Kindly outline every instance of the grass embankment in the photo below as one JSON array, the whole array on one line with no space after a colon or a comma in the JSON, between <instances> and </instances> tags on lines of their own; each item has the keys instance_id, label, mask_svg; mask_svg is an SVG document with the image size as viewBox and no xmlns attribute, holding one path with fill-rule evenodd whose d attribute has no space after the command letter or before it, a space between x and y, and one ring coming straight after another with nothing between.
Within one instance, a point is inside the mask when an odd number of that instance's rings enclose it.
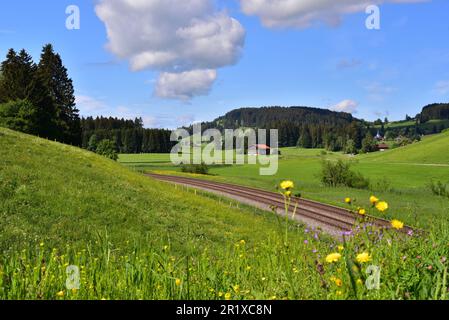
<instances>
[{"instance_id":1,"label":"grass embankment","mask_svg":"<svg viewBox=\"0 0 449 320\"><path fill-rule=\"evenodd\" d=\"M285 237L285 224L274 215L247 208L231 207L220 198L208 197L148 179L114 162L85 151L4 129L0 129L0 276L0 299L268 299L339 299L368 298L383 299L446 298L447 255L449 240L446 228L430 233L426 240L417 236L400 238L394 233L379 235L363 228L345 244L329 238L317 231L290 224L287 241ZM370 263L382 269L380 290L367 290L363 284L367 276L365 272ZM65 272L71 264L79 269L79 290L71 290L77 278ZM338 251L341 256L336 262L326 262L327 254ZM368 252L370 262L356 262L357 254Z\"/></svg>"}]
</instances>

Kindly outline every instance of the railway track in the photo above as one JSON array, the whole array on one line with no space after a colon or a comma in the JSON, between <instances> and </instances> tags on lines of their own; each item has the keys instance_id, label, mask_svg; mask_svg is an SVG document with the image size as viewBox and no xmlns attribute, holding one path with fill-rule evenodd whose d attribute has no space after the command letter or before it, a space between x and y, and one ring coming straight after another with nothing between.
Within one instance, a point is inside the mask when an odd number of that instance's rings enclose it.
<instances>
[{"instance_id":1,"label":"railway track","mask_svg":"<svg viewBox=\"0 0 449 320\"><path fill-rule=\"evenodd\" d=\"M154 179L171 183L183 185L230 197L244 203L255 205L263 209L273 209L281 215L285 215L285 208L284 199L281 194L254 188L225 183L208 181L200 179L154 174L145 174ZM296 208L296 212L295 219L308 225L320 227L325 231L331 234L336 234L340 235L344 232L348 232L352 230L357 221L361 218L349 210L301 198L292 197L288 213L292 214ZM367 215L364 218L366 223L370 223L380 228L390 228L390 221ZM406 226L401 231L406 233L413 229L410 227Z\"/></svg>"}]
</instances>

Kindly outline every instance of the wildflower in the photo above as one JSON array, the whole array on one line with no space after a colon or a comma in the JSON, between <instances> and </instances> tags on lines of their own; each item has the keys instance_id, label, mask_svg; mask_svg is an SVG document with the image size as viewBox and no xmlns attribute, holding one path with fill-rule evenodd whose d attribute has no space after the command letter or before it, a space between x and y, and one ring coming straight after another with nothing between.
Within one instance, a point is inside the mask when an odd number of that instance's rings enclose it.
<instances>
[{"instance_id":1,"label":"wildflower","mask_svg":"<svg viewBox=\"0 0 449 320\"><path fill-rule=\"evenodd\" d=\"M181 279L176 279L175 282L176 286L180 286L182 283Z\"/></svg>"},{"instance_id":2,"label":"wildflower","mask_svg":"<svg viewBox=\"0 0 449 320\"><path fill-rule=\"evenodd\" d=\"M365 215L366 214L366 210L362 208L359 208L358 210L358 214L363 215Z\"/></svg>"},{"instance_id":3,"label":"wildflower","mask_svg":"<svg viewBox=\"0 0 449 320\"><path fill-rule=\"evenodd\" d=\"M294 183L291 181L287 180L282 182L281 182L280 186L283 190L287 190L287 191L294 188Z\"/></svg>"},{"instance_id":4,"label":"wildflower","mask_svg":"<svg viewBox=\"0 0 449 320\"><path fill-rule=\"evenodd\" d=\"M344 246L340 245L337 247L338 251L340 251L340 252L344 250Z\"/></svg>"},{"instance_id":5,"label":"wildflower","mask_svg":"<svg viewBox=\"0 0 449 320\"><path fill-rule=\"evenodd\" d=\"M64 291L60 291L58 292L57 292L56 296L59 297L63 297L64 295Z\"/></svg>"},{"instance_id":6,"label":"wildflower","mask_svg":"<svg viewBox=\"0 0 449 320\"><path fill-rule=\"evenodd\" d=\"M339 296L341 296L343 294L342 291L336 291L336 295Z\"/></svg>"},{"instance_id":7,"label":"wildflower","mask_svg":"<svg viewBox=\"0 0 449 320\"><path fill-rule=\"evenodd\" d=\"M414 233L412 229L410 229L407 233L408 236L413 236Z\"/></svg>"},{"instance_id":8,"label":"wildflower","mask_svg":"<svg viewBox=\"0 0 449 320\"><path fill-rule=\"evenodd\" d=\"M241 245L245 245L246 244L245 240L241 240L240 243Z\"/></svg>"},{"instance_id":9,"label":"wildflower","mask_svg":"<svg viewBox=\"0 0 449 320\"><path fill-rule=\"evenodd\" d=\"M44 242L41 242L40 245L40 247L43 247L44 246Z\"/></svg>"},{"instance_id":10,"label":"wildflower","mask_svg":"<svg viewBox=\"0 0 449 320\"><path fill-rule=\"evenodd\" d=\"M360 279L357 279L356 283L359 285L362 285L363 283L364 282Z\"/></svg>"},{"instance_id":11,"label":"wildflower","mask_svg":"<svg viewBox=\"0 0 449 320\"><path fill-rule=\"evenodd\" d=\"M225 294L225 300L230 300L231 298L231 292L230 294L229 292Z\"/></svg>"},{"instance_id":12,"label":"wildflower","mask_svg":"<svg viewBox=\"0 0 449 320\"><path fill-rule=\"evenodd\" d=\"M385 212L389 207L387 202L383 201L379 202L377 202L375 206L380 212Z\"/></svg>"},{"instance_id":13,"label":"wildflower","mask_svg":"<svg viewBox=\"0 0 449 320\"><path fill-rule=\"evenodd\" d=\"M251 269L251 266L247 266L246 269L248 271L252 270Z\"/></svg>"},{"instance_id":14,"label":"wildflower","mask_svg":"<svg viewBox=\"0 0 449 320\"><path fill-rule=\"evenodd\" d=\"M238 285L237 285L233 286L233 288L234 292L238 294L240 290L240 286Z\"/></svg>"},{"instance_id":15,"label":"wildflower","mask_svg":"<svg viewBox=\"0 0 449 320\"><path fill-rule=\"evenodd\" d=\"M337 278L338 279L335 279L334 283L339 287L343 286L341 285L343 284L341 279Z\"/></svg>"},{"instance_id":16,"label":"wildflower","mask_svg":"<svg viewBox=\"0 0 449 320\"><path fill-rule=\"evenodd\" d=\"M373 196L370 197L370 203L373 205L375 205L378 201L379 203L379 199L373 195Z\"/></svg>"},{"instance_id":17,"label":"wildflower","mask_svg":"<svg viewBox=\"0 0 449 320\"><path fill-rule=\"evenodd\" d=\"M350 204L352 203L352 199L348 197L346 198L345 199L345 203Z\"/></svg>"},{"instance_id":18,"label":"wildflower","mask_svg":"<svg viewBox=\"0 0 449 320\"><path fill-rule=\"evenodd\" d=\"M371 261L372 259L372 257L366 252L362 252L364 253L358 254L356 258L357 262L361 263L365 263Z\"/></svg>"},{"instance_id":19,"label":"wildflower","mask_svg":"<svg viewBox=\"0 0 449 320\"><path fill-rule=\"evenodd\" d=\"M338 262L341 258L341 254L339 253L331 253L333 254L329 254L326 258L326 262L331 263Z\"/></svg>"},{"instance_id":20,"label":"wildflower","mask_svg":"<svg viewBox=\"0 0 449 320\"><path fill-rule=\"evenodd\" d=\"M404 223L398 220L395 219L391 221L391 224L393 228L399 230L403 228L404 227Z\"/></svg>"},{"instance_id":21,"label":"wildflower","mask_svg":"<svg viewBox=\"0 0 449 320\"><path fill-rule=\"evenodd\" d=\"M304 240L304 244L306 244L306 245L310 242L307 240L308 239Z\"/></svg>"},{"instance_id":22,"label":"wildflower","mask_svg":"<svg viewBox=\"0 0 449 320\"><path fill-rule=\"evenodd\" d=\"M292 192L291 191L287 191L284 193L287 198L290 198L292 194Z\"/></svg>"}]
</instances>

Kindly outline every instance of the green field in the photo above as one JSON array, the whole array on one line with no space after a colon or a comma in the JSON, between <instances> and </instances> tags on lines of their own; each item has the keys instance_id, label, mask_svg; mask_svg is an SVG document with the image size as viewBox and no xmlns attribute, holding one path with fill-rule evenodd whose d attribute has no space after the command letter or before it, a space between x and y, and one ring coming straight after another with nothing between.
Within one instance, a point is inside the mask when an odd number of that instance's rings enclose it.
<instances>
[{"instance_id":1,"label":"green field","mask_svg":"<svg viewBox=\"0 0 449 320\"><path fill-rule=\"evenodd\" d=\"M259 166L249 165L213 166L210 171L210 176L204 176L205 179L213 179L262 188L269 190L274 190L276 185L283 179L292 179L297 185L299 190L305 197L336 205L341 205L342 199L349 195L361 199L367 199L372 193L392 203L391 210L398 216L409 224L426 227L437 219L445 220L449 219L449 202L447 198L434 196L429 187L431 181L441 181L449 184L449 132L441 134L425 137L421 142L388 151L355 156L350 156L339 153L330 153L317 149L283 148L280 160L278 173L274 176L259 176ZM331 188L323 187L319 178L322 160L336 160L339 159L351 161L354 169L370 179L372 185L371 190L359 190L347 188ZM131 165L134 169L176 174L179 168L172 166L169 159L169 155L120 155L120 161L127 160L126 165ZM366 206L366 201L360 203Z\"/></svg>"},{"instance_id":2,"label":"green field","mask_svg":"<svg viewBox=\"0 0 449 320\"><path fill-rule=\"evenodd\" d=\"M0 129L0 279L0 299L298 299L447 299L447 262L442 258L448 254L449 233L446 224L436 223L425 238L401 236L392 231L381 235L362 224L346 242L330 238L319 231L285 222L274 214L239 205L228 200L155 181L112 161L83 150L4 129ZM380 290L368 290L363 284L367 278L366 269L370 263L382 269ZM79 268L79 288L66 287L74 279L65 272L70 265ZM300 157L316 162L314 151L304 151ZM285 161L296 161L296 152L286 150ZM329 254L338 252L341 256L333 262L326 261ZM365 263L356 259L361 252L370 256ZM156 159L156 156L142 156L138 162ZM158 156L159 161L165 162L164 156Z\"/></svg>"}]
</instances>

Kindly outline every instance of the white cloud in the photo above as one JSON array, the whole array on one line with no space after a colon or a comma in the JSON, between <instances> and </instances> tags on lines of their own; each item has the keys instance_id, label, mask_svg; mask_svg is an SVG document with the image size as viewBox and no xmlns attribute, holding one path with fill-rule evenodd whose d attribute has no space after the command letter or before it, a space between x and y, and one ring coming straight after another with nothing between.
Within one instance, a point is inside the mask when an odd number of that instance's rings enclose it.
<instances>
[{"instance_id":1,"label":"white cloud","mask_svg":"<svg viewBox=\"0 0 449 320\"><path fill-rule=\"evenodd\" d=\"M435 92L440 95L445 95L449 93L449 81L440 81L435 84L434 92Z\"/></svg>"},{"instance_id":2,"label":"white cloud","mask_svg":"<svg viewBox=\"0 0 449 320\"><path fill-rule=\"evenodd\" d=\"M207 95L211 89L212 86L217 77L217 72L214 70L194 70L192 71L187 71L180 73L162 73L157 81L155 91L155 95L162 98L185 100L189 100L194 96Z\"/></svg>"},{"instance_id":3,"label":"white cloud","mask_svg":"<svg viewBox=\"0 0 449 320\"><path fill-rule=\"evenodd\" d=\"M364 12L369 5L379 5L383 3L401 3L424 2L428 0L331 0L240 0L242 9L245 14L258 16L265 27L284 27L307 28L318 22L323 22L332 25L338 25L341 21L343 15L360 12Z\"/></svg>"},{"instance_id":4,"label":"white cloud","mask_svg":"<svg viewBox=\"0 0 449 320\"><path fill-rule=\"evenodd\" d=\"M395 92L397 89L393 87L377 82L372 82L365 85L364 84L364 88L368 93L368 98L372 100L380 102L385 100L386 97L391 94Z\"/></svg>"},{"instance_id":5,"label":"white cloud","mask_svg":"<svg viewBox=\"0 0 449 320\"><path fill-rule=\"evenodd\" d=\"M137 71L149 69L164 72L158 82L170 75L178 73L180 78L184 77L182 73L188 71L196 71L208 74L210 69L215 69L234 64L238 61L244 45L245 31L241 24L225 12L220 12L215 9L212 0L101 0L96 7L96 14L105 24L109 42L107 46L109 50L120 58L129 60L130 66L133 71ZM182 97L186 96L193 97L197 93L202 94L210 89L210 84L202 90L193 85L193 91L188 92L188 88L181 89Z\"/></svg>"},{"instance_id":6,"label":"white cloud","mask_svg":"<svg viewBox=\"0 0 449 320\"><path fill-rule=\"evenodd\" d=\"M90 96L84 95L76 95L75 100L77 107L80 110L81 114L89 114L94 112L94 113L105 109L108 106L101 100Z\"/></svg>"},{"instance_id":7,"label":"white cloud","mask_svg":"<svg viewBox=\"0 0 449 320\"><path fill-rule=\"evenodd\" d=\"M357 109L359 105L356 101L348 99L346 99L333 106L331 109L335 111L342 112L353 113L357 113Z\"/></svg>"}]
</instances>

